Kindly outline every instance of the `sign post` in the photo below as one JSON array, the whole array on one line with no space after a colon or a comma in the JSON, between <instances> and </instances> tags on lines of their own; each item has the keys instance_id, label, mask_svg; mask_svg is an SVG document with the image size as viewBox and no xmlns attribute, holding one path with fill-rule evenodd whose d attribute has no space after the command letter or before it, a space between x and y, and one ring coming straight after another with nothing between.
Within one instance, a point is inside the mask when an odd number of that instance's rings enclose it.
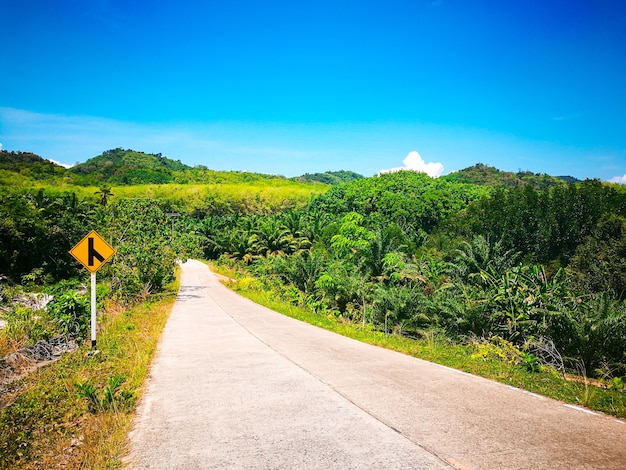
<instances>
[{"instance_id":1,"label":"sign post","mask_svg":"<svg viewBox=\"0 0 626 470\"><path fill-rule=\"evenodd\" d=\"M177 212L169 212L165 214L165 215L171 218L171 230L170 243L173 239L174 225L174 217L180 217L181 214Z\"/></svg>"},{"instance_id":2,"label":"sign post","mask_svg":"<svg viewBox=\"0 0 626 470\"><path fill-rule=\"evenodd\" d=\"M95 230L92 230L68 252L87 269L91 272L91 345L95 350L96 344L96 272L115 254L116 250L109 245Z\"/></svg>"}]
</instances>

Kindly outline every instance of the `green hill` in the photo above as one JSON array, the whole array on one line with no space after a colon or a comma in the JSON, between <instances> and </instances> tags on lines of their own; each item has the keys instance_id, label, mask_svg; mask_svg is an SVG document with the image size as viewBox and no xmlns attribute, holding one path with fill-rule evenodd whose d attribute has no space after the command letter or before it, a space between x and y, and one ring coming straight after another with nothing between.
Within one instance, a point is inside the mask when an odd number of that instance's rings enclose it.
<instances>
[{"instance_id":1,"label":"green hill","mask_svg":"<svg viewBox=\"0 0 626 470\"><path fill-rule=\"evenodd\" d=\"M480 163L473 166L441 177L441 179L451 182L466 183L484 186L513 188L522 186L529 185L537 189L545 189L557 185L568 183L579 182L577 179L570 176L552 176L545 174L534 173L527 171L521 171L516 173L503 171Z\"/></svg>"},{"instance_id":2,"label":"green hill","mask_svg":"<svg viewBox=\"0 0 626 470\"><path fill-rule=\"evenodd\" d=\"M45 182L52 185L65 184L78 184L79 178L69 173L67 169L53 162L33 153L29 152L12 151L0 150L0 185L13 186L33 186L37 182Z\"/></svg>"},{"instance_id":3,"label":"green hill","mask_svg":"<svg viewBox=\"0 0 626 470\"><path fill-rule=\"evenodd\" d=\"M81 175L87 184L97 184L105 182L111 184L144 184L148 183L161 184L173 182L175 172L187 170L192 168L182 163L165 157L160 154L151 154L118 148L106 151L99 155L73 167L69 171L77 175Z\"/></svg>"},{"instance_id":4,"label":"green hill","mask_svg":"<svg viewBox=\"0 0 626 470\"><path fill-rule=\"evenodd\" d=\"M118 148L106 151L99 155L73 167L68 171L80 176L83 184L96 186L104 184L124 186L129 185L162 184L176 183L181 184L231 184L285 181L285 177L281 176L235 171L219 171L211 170L202 164L192 167L159 154L150 154L134 150Z\"/></svg>"},{"instance_id":5,"label":"green hill","mask_svg":"<svg viewBox=\"0 0 626 470\"><path fill-rule=\"evenodd\" d=\"M234 171L218 171L212 170L203 165L192 167L181 162L158 154L152 154L129 149L115 148L67 169L31 152L19 152L0 150L0 184L27 186L46 184L57 186L64 185L99 186L103 184L119 186L174 183L181 184L223 184L260 183L270 185L287 180L284 176ZM451 183L461 183L492 187L514 188L529 185L537 190L580 181L570 176L553 176L525 171L516 173L503 171L480 163L473 166L444 176L438 179ZM318 183L334 186L363 179L363 175L350 171L340 170L321 173L307 173L301 176L290 178L291 181L303 183Z\"/></svg>"},{"instance_id":6,"label":"green hill","mask_svg":"<svg viewBox=\"0 0 626 470\"><path fill-rule=\"evenodd\" d=\"M339 170L341 171L329 171L322 173L312 173L314 174L306 173L300 177L291 178L296 181L307 182L318 182L330 185L336 185L341 183L348 182L364 178L362 175L351 171Z\"/></svg>"}]
</instances>

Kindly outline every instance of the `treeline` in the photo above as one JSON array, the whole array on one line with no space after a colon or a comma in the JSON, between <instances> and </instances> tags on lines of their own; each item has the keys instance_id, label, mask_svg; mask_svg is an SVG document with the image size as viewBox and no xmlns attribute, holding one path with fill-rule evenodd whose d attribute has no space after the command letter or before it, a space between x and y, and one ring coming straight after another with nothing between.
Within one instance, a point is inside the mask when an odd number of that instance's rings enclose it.
<instances>
[{"instance_id":1,"label":"treeline","mask_svg":"<svg viewBox=\"0 0 626 470\"><path fill-rule=\"evenodd\" d=\"M201 257L202 236L198 230L199 220L214 217L242 217L248 214L270 214L305 208L309 199L323 189L316 185L307 185L279 178L273 185L264 180L255 180L251 183L188 185L138 185L113 187L106 185L95 188L72 186L70 191L53 186L37 189L27 189L5 186L0 194L0 303L3 289L8 285L48 285L80 275L84 271L68 252L90 229L95 229L116 247L122 246L118 255L102 271L103 276L109 276L123 261L123 254L129 253L123 246L127 241L139 249L157 244L162 248L154 247L154 257L146 268L137 266L134 270L144 272L165 269L173 270L173 261L162 254L173 251L179 259L191 254ZM145 284L139 291L154 292L164 285L142 274L139 278ZM123 289L119 288L115 294L130 299L138 293L135 287ZM160 255L168 259L166 269L159 266ZM146 263L149 258L146 254L136 259Z\"/></svg>"},{"instance_id":2,"label":"treeline","mask_svg":"<svg viewBox=\"0 0 626 470\"><path fill-rule=\"evenodd\" d=\"M82 163L78 163L70 168L65 168L30 152L19 152L0 150L0 184L13 185L19 182L23 187L45 185L62 186L79 185L83 186L165 184L215 184L264 183L273 184L286 181L285 177L281 176L235 171L214 171L203 165L189 166L178 160L173 160L159 153L151 154L129 149L116 148L107 151ZM528 171L506 172L481 164L476 165L444 176L440 180L455 183L462 183L488 187L515 188L529 185L536 189L545 189L568 182L579 182L574 178L567 176L556 177L545 174L536 174ZM341 170L322 173L305 174L289 180L304 183L320 183L324 185L337 185L362 179L362 175L349 171Z\"/></svg>"},{"instance_id":3,"label":"treeline","mask_svg":"<svg viewBox=\"0 0 626 470\"><path fill-rule=\"evenodd\" d=\"M41 189L35 192L6 191L0 196L0 301L4 299L12 286L22 285L39 289L65 280L83 278L86 271L69 254L69 250L86 235L89 230L95 229L117 249L117 255L101 271L103 278L110 282L112 295L125 303L159 290L173 277L176 258L184 258L189 254L199 255L197 240L189 240L186 234L180 233L174 238L172 234L171 219L167 214L177 210L169 202L137 198L117 201L115 205L107 205L114 195L105 187L96 200L88 200L77 197L75 193L56 194Z\"/></svg>"},{"instance_id":4,"label":"treeline","mask_svg":"<svg viewBox=\"0 0 626 470\"><path fill-rule=\"evenodd\" d=\"M297 181L310 182L319 182L324 184L333 185L349 182L363 178L363 176L354 172L342 170L340 171L329 171L322 173L315 173L311 174L307 173L299 177L291 178Z\"/></svg>"},{"instance_id":5,"label":"treeline","mask_svg":"<svg viewBox=\"0 0 626 470\"><path fill-rule=\"evenodd\" d=\"M505 190L432 179L412 172L400 172L340 185L313 199L307 209L268 216L210 216L194 222L203 238L205 257L245 265L284 299L383 331L418 336L425 331L439 330L458 342L473 337L500 337L531 354L563 358L557 368L569 368L592 376L626 374L626 190L592 180L576 183L552 185L543 191L528 185Z\"/></svg>"},{"instance_id":6,"label":"treeline","mask_svg":"<svg viewBox=\"0 0 626 470\"><path fill-rule=\"evenodd\" d=\"M523 186L529 185L536 189L547 189L553 186L565 183L575 183L580 181L573 177L569 176L554 176L526 171L519 171L516 173L503 171L480 163L460 171L451 173L442 177L444 179L451 182L456 182L511 189Z\"/></svg>"}]
</instances>

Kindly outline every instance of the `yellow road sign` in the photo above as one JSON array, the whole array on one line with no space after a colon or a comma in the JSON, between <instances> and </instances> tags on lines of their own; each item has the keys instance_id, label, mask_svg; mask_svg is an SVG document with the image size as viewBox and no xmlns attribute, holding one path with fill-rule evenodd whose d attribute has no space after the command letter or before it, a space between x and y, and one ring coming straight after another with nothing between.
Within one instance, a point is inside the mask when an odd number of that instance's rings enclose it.
<instances>
[{"instance_id":1,"label":"yellow road sign","mask_svg":"<svg viewBox=\"0 0 626 470\"><path fill-rule=\"evenodd\" d=\"M115 254L116 250L109 245L94 229L79 242L69 251L71 255L87 268L90 272L94 273Z\"/></svg>"}]
</instances>

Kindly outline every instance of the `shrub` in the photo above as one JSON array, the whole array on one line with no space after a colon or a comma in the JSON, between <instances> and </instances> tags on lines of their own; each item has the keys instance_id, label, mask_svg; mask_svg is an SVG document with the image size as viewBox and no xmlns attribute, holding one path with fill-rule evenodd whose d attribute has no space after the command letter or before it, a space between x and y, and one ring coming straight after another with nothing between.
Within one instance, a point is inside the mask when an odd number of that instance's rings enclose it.
<instances>
[{"instance_id":1,"label":"shrub","mask_svg":"<svg viewBox=\"0 0 626 470\"><path fill-rule=\"evenodd\" d=\"M85 337L89 328L90 322L90 301L87 294L81 294L75 291L66 293L56 297L48 306L48 313L51 319L57 326L59 333L66 334L77 337Z\"/></svg>"}]
</instances>

